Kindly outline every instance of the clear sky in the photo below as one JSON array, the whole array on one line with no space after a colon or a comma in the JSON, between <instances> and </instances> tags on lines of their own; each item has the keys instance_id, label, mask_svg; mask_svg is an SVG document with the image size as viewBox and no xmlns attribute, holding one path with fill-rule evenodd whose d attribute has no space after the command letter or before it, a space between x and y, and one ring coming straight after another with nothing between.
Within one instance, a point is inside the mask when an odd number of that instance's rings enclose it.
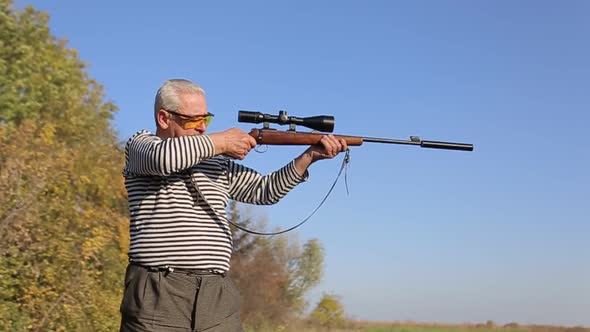
<instances>
[{"instance_id":1,"label":"clear sky","mask_svg":"<svg viewBox=\"0 0 590 332\"><path fill-rule=\"evenodd\" d=\"M590 148L590 1L277 1L16 1L18 8L29 4L50 14L51 33L66 40L90 66L88 72L106 87L107 98L121 108L113 123L123 141L142 128L153 130L152 109L154 93L165 79L181 77L196 81L206 89L210 111L217 115L209 131L219 131L236 126L248 131L254 125L237 123L237 111L243 109L276 114L281 108L296 116L335 115L336 133L405 139L414 134L425 139L474 143L475 152L422 149L411 146L368 144L352 149L348 174L349 196L342 181L317 214L296 233L300 241L318 237L326 250L326 269L323 281L308 298L311 305L325 292L340 295L351 318L375 320L410 320L434 322L509 322L590 326ZM341 159L312 165L310 180L273 207L255 207L255 213L266 216L271 228L286 228L305 218L323 197L337 174ZM243 163L266 173L278 168L302 151L302 147L271 147L263 154L252 152Z\"/></svg>"}]
</instances>

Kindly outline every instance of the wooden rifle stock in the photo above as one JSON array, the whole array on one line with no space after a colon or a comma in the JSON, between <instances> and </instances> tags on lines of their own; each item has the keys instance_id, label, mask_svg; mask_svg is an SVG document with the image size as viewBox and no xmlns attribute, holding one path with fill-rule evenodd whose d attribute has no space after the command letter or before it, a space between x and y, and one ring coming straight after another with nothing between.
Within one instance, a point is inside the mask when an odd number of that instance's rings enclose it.
<instances>
[{"instance_id":1,"label":"wooden rifle stock","mask_svg":"<svg viewBox=\"0 0 590 332\"><path fill-rule=\"evenodd\" d=\"M258 144L263 145L313 145L318 143L323 136L328 134L324 134L307 132L282 131L271 129L252 129L249 134L251 136L256 140ZM338 139L345 139L349 146L359 146L363 144L363 137L336 135L332 135Z\"/></svg>"},{"instance_id":2,"label":"wooden rifle stock","mask_svg":"<svg viewBox=\"0 0 590 332\"><path fill-rule=\"evenodd\" d=\"M317 144L325 133L319 133L288 131L281 131L273 129L252 129L249 133L256 141L259 145L310 145ZM356 136L338 135L332 135L338 139L344 139L348 146L359 146L366 142L395 144L416 145L425 148L430 148L469 151L473 151L473 144L433 141L422 141L419 137L411 136L409 140L404 140L381 138L376 138Z\"/></svg>"}]
</instances>

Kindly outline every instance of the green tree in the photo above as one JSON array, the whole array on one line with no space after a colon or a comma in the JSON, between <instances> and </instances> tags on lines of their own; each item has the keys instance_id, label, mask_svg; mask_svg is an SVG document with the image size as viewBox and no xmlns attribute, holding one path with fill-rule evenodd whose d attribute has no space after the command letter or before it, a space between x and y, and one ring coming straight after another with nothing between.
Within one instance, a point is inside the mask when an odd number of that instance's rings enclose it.
<instances>
[{"instance_id":1,"label":"green tree","mask_svg":"<svg viewBox=\"0 0 590 332\"><path fill-rule=\"evenodd\" d=\"M105 134L105 129L109 128L112 111L117 108L110 102L103 102L103 88L84 70L87 65L80 60L75 49L68 48L66 40L60 40L51 35L48 26L49 15L29 6L21 13L13 8L11 0L0 0L0 119L5 123L20 124L25 118L41 122L57 122L55 135L72 143L84 141L93 135L95 140L112 139L113 135Z\"/></svg>"},{"instance_id":2,"label":"green tree","mask_svg":"<svg viewBox=\"0 0 590 332\"><path fill-rule=\"evenodd\" d=\"M335 328L342 327L346 323L344 307L339 297L335 295L331 294L324 294L317 305L315 309L311 312L310 317L312 323L320 325L324 327L331 328Z\"/></svg>"},{"instance_id":3,"label":"green tree","mask_svg":"<svg viewBox=\"0 0 590 332\"><path fill-rule=\"evenodd\" d=\"M301 251L297 246L291 250L291 255L287 258L288 282L286 293L290 303L297 312L301 313L305 307L304 296L308 291L319 283L323 274L324 258L324 251L318 239L312 239L305 243Z\"/></svg>"},{"instance_id":4,"label":"green tree","mask_svg":"<svg viewBox=\"0 0 590 332\"><path fill-rule=\"evenodd\" d=\"M11 1L0 0L0 239L4 245L0 249L0 330L20 331L65 330L111 331L117 328L119 320L118 307L120 300L128 239L127 228L126 194L121 176L123 157L116 135L109 122L115 107L104 99L103 87L89 77L75 50L67 49L66 42L49 35L48 15L28 7L22 13L14 9Z\"/></svg>"}]
</instances>

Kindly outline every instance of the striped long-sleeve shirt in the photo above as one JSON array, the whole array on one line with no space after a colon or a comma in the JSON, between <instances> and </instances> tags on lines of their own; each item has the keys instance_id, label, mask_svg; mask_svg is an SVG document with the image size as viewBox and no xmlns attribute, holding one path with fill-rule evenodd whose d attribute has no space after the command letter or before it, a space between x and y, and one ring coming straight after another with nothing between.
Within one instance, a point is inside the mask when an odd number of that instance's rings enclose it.
<instances>
[{"instance_id":1,"label":"striped long-sleeve shirt","mask_svg":"<svg viewBox=\"0 0 590 332\"><path fill-rule=\"evenodd\" d=\"M223 156L215 156L213 143L207 135L191 136L163 139L147 131L140 131L130 138L125 147L126 164L123 173L128 194L130 217L130 238L129 259L133 262L149 266L165 266L228 271L232 248L232 236L227 222L226 207L229 199L255 204L274 204L299 183L305 181L306 175L302 176L296 171L293 161L275 172L264 176Z\"/></svg>"}]
</instances>

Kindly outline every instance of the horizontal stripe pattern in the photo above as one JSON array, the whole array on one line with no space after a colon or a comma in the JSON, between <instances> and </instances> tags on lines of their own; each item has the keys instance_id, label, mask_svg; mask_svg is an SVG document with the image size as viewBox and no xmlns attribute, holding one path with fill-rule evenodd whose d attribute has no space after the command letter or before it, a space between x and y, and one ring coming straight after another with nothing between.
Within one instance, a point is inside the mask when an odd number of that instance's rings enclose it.
<instances>
[{"instance_id":1,"label":"horizontal stripe pattern","mask_svg":"<svg viewBox=\"0 0 590 332\"><path fill-rule=\"evenodd\" d=\"M225 210L229 199L260 205L276 203L298 184L307 178L307 172L303 177L298 174L292 162L277 171L264 176L223 156L216 156L212 142L206 135L162 139L147 131L141 131L130 138L125 147L126 164L123 173L128 196L130 219L130 246L128 255L131 261L148 266L165 266L228 271L232 250L232 237Z\"/></svg>"}]
</instances>

